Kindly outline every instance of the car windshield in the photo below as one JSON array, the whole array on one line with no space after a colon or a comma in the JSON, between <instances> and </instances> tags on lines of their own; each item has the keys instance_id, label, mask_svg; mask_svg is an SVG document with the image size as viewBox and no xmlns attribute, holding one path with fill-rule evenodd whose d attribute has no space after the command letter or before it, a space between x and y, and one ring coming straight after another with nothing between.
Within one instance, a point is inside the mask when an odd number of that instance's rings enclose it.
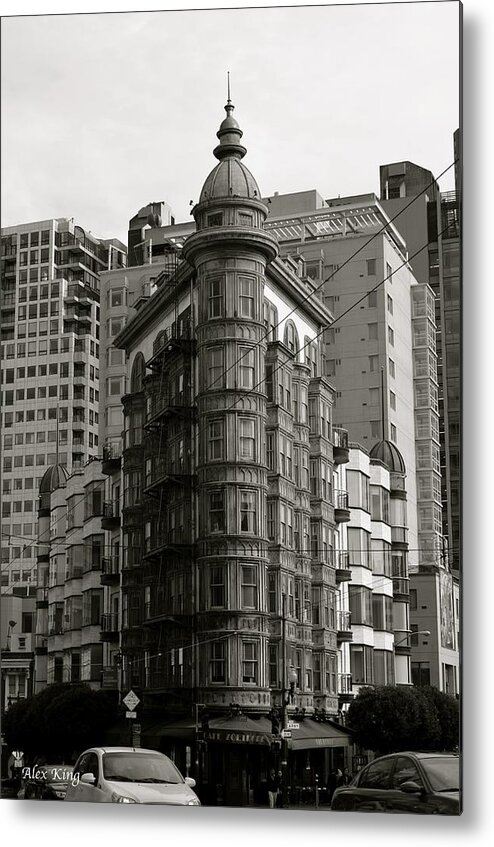
<instances>
[{"instance_id":1,"label":"car windshield","mask_svg":"<svg viewBox=\"0 0 494 847\"><path fill-rule=\"evenodd\" d=\"M448 757L436 757L422 760L422 766L426 772L432 788L435 792L459 790L459 758L454 756Z\"/></svg>"},{"instance_id":2,"label":"car windshield","mask_svg":"<svg viewBox=\"0 0 494 847\"><path fill-rule=\"evenodd\" d=\"M113 781L132 782L167 783L179 784L184 782L183 778L171 761L159 754L115 752L103 754L103 772L105 779Z\"/></svg>"}]
</instances>

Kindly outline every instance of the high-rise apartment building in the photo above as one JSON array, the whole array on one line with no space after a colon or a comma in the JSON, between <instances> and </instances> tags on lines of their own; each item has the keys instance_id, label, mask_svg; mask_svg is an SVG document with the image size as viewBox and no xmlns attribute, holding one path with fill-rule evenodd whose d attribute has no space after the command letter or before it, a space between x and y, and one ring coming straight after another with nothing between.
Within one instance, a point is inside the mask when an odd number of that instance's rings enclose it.
<instances>
[{"instance_id":1,"label":"high-rise apartment building","mask_svg":"<svg viewBox=\"0 0 494 847\"><path fill-rule=\"evenodd\" d=\"M82 467L89 458L98 455L99 397L100 271L125 266L127 249L118 240L99 240L69 219L62 218L29 223L2 229L1 245L2 471L2 590L34 581L37 501L39 483L47 467L58 461L70 471Z\"/></svg>"},{"instance_id":2,"label":"high-rise apartment building","mask_svg":"<svg viewBox=\"0 0 494 847\"><path fill-rule=\"evenodd\" d=\"M461 137L458 129L454 135L454 157L455 191L442 194L431 172L407 161L380 166L381 203L391 217L397 214L396 225L405 238L411 255L410 262L417 280L430 285L435 298L438 398L440 421L440 459L442 482L443 534L448 543L443 552L443 562L458 576L461 559L461 520L460 516L461 486L460 424L461 412L460 270L461 264L460 220L461 212ZM413 255L416 245L429 245L418 256Z\"/></svg>"}]
</instances>

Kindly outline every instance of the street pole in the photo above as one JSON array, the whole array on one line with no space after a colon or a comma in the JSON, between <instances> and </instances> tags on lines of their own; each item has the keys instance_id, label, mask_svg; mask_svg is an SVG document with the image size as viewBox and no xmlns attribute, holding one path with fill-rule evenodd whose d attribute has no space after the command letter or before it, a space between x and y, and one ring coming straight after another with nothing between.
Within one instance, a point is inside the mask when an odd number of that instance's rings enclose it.
<instances>
[{"instance_id":1,"label":"street pole","mask_svg":"<svg viewBox=\"0 0 494 847\"><path fill-rule=\"evenodd\" d=\"M285 732L287 728L287 709L288 697L287 674L287 656L286 633L286 594L282 594L282 644L283 666L282 708L282 728ZM281 763L282 769L282 806L285 808L288 804L288 787L287 783L288 775L288 742L283 731L282 738L282 759Z\"/></svg>"}]
</instances>

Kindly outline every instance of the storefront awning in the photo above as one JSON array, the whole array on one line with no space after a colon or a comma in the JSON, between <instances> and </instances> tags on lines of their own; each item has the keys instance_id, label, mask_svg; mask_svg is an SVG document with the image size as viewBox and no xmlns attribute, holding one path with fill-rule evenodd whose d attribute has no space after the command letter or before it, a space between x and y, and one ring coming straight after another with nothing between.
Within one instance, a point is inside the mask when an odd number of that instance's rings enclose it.
<instances>
[{"instance_id":1,"label":"storefront awning","mask_svg":"<svg viewBox=\"0 0 494 847\"><path fill-rule=\"evenodd\" d=\"M271 723L267 718L254 719L242 714L237 716L220 717L210 720L209 725L209 729L205 732L204 736L206 740L226 743L255 744L264 744L268 745L272 742Z\"/></svg>"},{"instance_id":2,"label":"storefront awning","mask_svg":"<svg viewBox=\"0 0 494 847\"><path fill-rule=\"evenodd\" d=\"M351 734L341 727L336 727L335 725L323 722L318 722L307 718L299 723L299 729L293 729L291 738L288 741L288 749L297 750L320 748L348 747L353 745L353 741Z\"/></svg>"},{"instance_id":3,"label":"storefront awning","mask_svg":"<svg viewBox=\"0 0 494 847\"><path fill-rule=\"evenodd\" d=\"M196 727L193 718L186 718L171 722L160 721L149 726L143 733L147 738L159 738L164 737L171 738L192 739L195 737Z\"/></svg>"}]
</instances>

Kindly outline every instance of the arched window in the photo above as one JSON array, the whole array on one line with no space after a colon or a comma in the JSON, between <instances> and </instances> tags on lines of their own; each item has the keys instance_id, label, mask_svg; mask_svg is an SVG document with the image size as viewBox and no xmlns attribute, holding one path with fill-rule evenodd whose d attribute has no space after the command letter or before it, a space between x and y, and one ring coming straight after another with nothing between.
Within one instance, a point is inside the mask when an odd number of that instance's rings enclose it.
<instances>
[{"instance_id":1,"label":"arched window","mask_svg":"<svg viewBox=\"0 0 494 847\"><path fill-rule=\"evenodd\" d=\"M142 383L145 372L145 361L142 352L138 352L133 363L131 375L131 393L135 393L142 390Z\"/></svg>"},{"instance_id":2,"label":"arched window","mask_svg":"<svg viewBox=\"0 0 494 847\"><path fill-rule=\"evenodd\" d=\"M293 321L288 319L285 325L284 336L284 342L292 354L297 355L299 348L299 342L297 330Z\"/></svg>"}]
</instances>

